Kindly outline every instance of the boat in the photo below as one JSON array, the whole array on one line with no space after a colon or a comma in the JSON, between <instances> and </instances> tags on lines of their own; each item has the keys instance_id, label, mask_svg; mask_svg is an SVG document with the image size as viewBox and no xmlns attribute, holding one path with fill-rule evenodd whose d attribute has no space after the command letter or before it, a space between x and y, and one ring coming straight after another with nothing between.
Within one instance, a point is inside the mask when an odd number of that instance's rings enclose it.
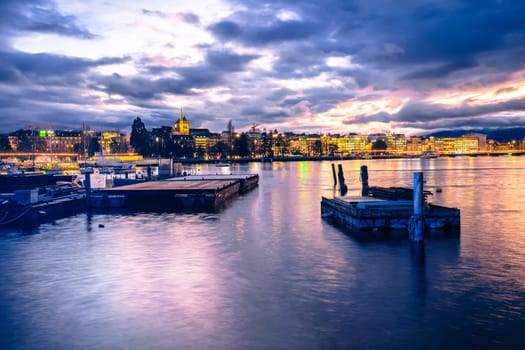
<instances>
[{"instance_id":1,"label":"boat","mask_svg":"<svg viewBox=\"0 0 525 350\"><path fill-rule=\"evenodd\" d=\"M10 194L3 194L0 198L0 227L5 226L35 226L46 221L66 216L80 211L85 209L87 205L85 189L77 186L71 183L62 183L64 184L46 186L30 189L25 189L17 190Z\"/></svg>"},{"instance_id":2,"label":"boat","mask_svg":"<svg viewBox=\"0 0 525 350\"><path fill-rule=\"evenodd\" d=\"M215 163L215 167L230 167L230 164L228 163Z\"/></svg>"},{"instance_id":3,"label":"boat","mask_svg":"<svg viewBox=\"0 0 525 350\"><path fill-rule=\"evenodd\" d=\"M12 193L17 190L30 189L41 187L54 185L59 181L71 182L73 179L73 175L54 174L50 174L39 172L23 172L13 173L11 172L7 174L0 174L0 193Z\"/></svg>"},{"instance_id":4,"label":"boat","mask_svg":"<svg viewBox=\"0 0 525 350\"><path fill-rule=\"evenodd\" d=\"M424 152L420 155L421 160L422 159L426 159L437 158L439 157L439 155L438 153L433 151L428 150Z\"/></svg>"}]
</instances>

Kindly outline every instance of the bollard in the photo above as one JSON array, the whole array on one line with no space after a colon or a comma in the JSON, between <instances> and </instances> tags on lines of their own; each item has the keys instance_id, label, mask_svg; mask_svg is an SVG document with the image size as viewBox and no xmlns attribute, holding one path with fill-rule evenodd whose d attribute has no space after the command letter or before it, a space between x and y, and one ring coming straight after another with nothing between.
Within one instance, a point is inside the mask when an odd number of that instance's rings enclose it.
<instances>
[{"instance_id":1,"label":"bollard","mask_svg":"<svg viewBox=\"0 0 525 350\"><path fill-rule=\"evenodd\" d=\"M346 187L343 171L342 166L340 163L338 166L338 173L340 188L340 192L343 197L347 192L347 185Z\"/></svg>"},{"instance_id":2,"label":"bollard","mask_svg":"<svg viewBox=\"0 0 525 350\"><path fill-rule=\"evenodd\" d=\"M423 217L423 172L414 172L413 196L413 200L414 214L410 219L409 228L410 232L410 236L413 241L422 241L423 239L424 218Z\"/></svg>"},{"instance_id":3,"label":"bollard","mask_svg":"<svg viewBox=\"0 0 525 350\"><path fill-rule=\"evenodd\" d=\"M362 165L360 171L360 176L362 184L362 196L368 196L369 189L368 182L368 176L367 167L366 165Z\"/></svg>"},{"instance_id":4,"label":"bollard","mask_svg":"<svg viewBox=\"0 0 525 350\"><path fill-rule=\"evenodd\" d=\"M336 173L335 166L333 163L331 164L332 170L333 179L334 183L334 187L338 186L337 185L337 178Z\"/></svg>"}]
</instances>

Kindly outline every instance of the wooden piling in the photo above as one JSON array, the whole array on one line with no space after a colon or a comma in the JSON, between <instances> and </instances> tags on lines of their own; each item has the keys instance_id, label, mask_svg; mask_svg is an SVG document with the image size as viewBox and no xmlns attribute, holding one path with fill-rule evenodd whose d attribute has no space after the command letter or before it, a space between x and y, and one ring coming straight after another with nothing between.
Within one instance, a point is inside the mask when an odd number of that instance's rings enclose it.
<instances>
[{"instance_id":1,"label":"wooden piling","mask_svg":"<svg viewBox=\"0 0 525 350\"><path fill-rule=\"evenodd\" d=\"M423 229L424 225L423 212L423 206L424 202L423 195L423 172L416 172L412 175L414 175L413 204L414 211L413 215L410 220L409 231L410 229L410 236L412 240L417 242L423 240Z\"/></svg>"},{"instance_id":2,"label":"wooden piling","mask_svg":"<svg viewBox=\"0 0 525 350\"><path fill-rule=\"evenodd\" d=\"M368 180L368 174L367 167L366 165L362 165L360 171L360 176L362 184L362 196L368 196L369 189Z\"/></svg>"},{"instance_id":3,"label":"wooden piling","mask_svg":"<svg viewBox=\"0 0 525 350\"><path fill-rule=\"evenodd\" d=\"M335 168L335 164L332 163L331 165L332 169L332 172L334 184L334 189L337 185L337 177Z\"/></svg>"},{"instance_id":4,"label":"wooden piling","mask_svg":"<svg viewBox=\"0 0 525 350\"><path fill-rule=\"evenodd\" d=\"M342 166L340 163L338 166L338 173L340 188L340 192L343 197L347 192L348 189L345 183L344 175L343 171Z\"/></svg>"},{"instance_id":5,"label":"wooden piling","mask_svg":"<svg viewBox=\"0 0 525 350\"><path fill-rule=\"evenodd\" d=\"M88 198L91 194L91 172L85 172L85 177L84 186L86 190L86 196L88 196Z\"/></svg>"}]
</instances>

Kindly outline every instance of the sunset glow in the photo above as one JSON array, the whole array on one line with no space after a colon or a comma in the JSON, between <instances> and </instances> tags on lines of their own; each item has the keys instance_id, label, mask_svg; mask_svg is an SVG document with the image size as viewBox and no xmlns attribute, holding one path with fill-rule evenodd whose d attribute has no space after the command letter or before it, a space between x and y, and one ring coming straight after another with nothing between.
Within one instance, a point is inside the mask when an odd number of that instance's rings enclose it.
<instances>
[{"instance_id":1,"label":"sunset glow","mask_svg":"<svg viewBox=\"0 0 525 350\"><path fill-rule=\"evenodd\" d=\"M88 121L94 128L128 130L134 117L140 115L148 127L172 125L177 116L177 108L183 104L193 126L219 131L225 128L224 120L231 119L238 130L247 130L252 123L297 132L313 130L344 133L358 129L364 132L378 128L395 132L428 133L449 128L523 126L525 119L525 68L523 60L525 29L519 20L525 13L525 5L504 1L472 3L406 1L402 11L393 10L385 0L343 2L327 0L314 4L293 1L211 0L187 4L156 1L124 2L47 0L21 1L9 0L1 3L0 40L3 47L0 53L3 66L0 70L0 110L2 114L0 129L5 132L29 125L52 123L74 129Z\"/></svg>"}]
</instances>

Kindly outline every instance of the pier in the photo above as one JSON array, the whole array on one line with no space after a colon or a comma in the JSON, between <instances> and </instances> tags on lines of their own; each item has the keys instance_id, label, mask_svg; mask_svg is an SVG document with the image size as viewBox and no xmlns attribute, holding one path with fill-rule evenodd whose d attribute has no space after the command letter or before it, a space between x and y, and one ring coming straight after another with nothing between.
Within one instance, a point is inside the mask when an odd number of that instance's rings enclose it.
<instances>
[{"instance_id":1,"label":"pier","mask_svg":"<svg viewBox=\"0 0 525 350\"><path fill-rule=\"evenodd\" d=\"M426 198L430 193L423 190L423 182L422 173L414 173L414 190L397 187L386 188L382 187L368 187L368 183L363 182L363 196L343 196L331 198L322 197L321 204L321 216L330 220L350 233L360 238L371 239L400 238L410 238L414 241L422 241L424 236L441 235L460 235L460 209L452 208L427 203ZM361 178L367 177L367 169L361 169Z\"/></svg>"},{"instance_id":2,"label":"pier","mask_svg":"<svg viewBox=\"0 0 525 350\"><path fill-rule=\"evenodd\" d=\"M165 210L188 209L206 209L213 210L218 208L236 195L247 192L258 185L258 174L248 175L209 175L181 177L158 181L149 181L117 187L101 189L94 194L90 200L91 207L117 207L148 208Z\"/></svg>"}]
</instances>

